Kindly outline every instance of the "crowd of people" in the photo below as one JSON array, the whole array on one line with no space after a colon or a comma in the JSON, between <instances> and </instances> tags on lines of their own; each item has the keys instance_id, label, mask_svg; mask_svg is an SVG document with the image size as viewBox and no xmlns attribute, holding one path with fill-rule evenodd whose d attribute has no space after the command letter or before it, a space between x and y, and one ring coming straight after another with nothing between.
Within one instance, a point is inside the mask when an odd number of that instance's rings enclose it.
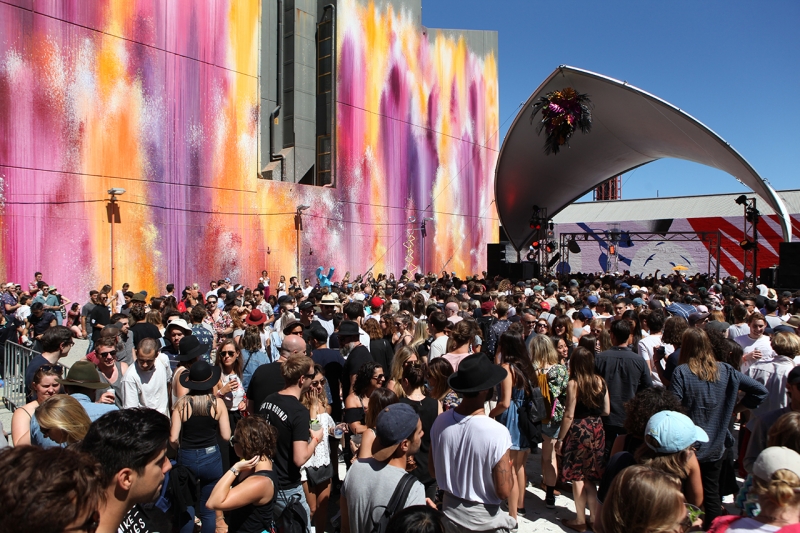
<instances>
[{"instance_id":1,"label":"crowd of people","mask_svg":"<svg viewBox=\"0 0 800 533\"><path fill-rule=\"evenodd\" d=\"M581 532L787 531L800 522L800 320L800 296L729 278L720 281L704 275L633 276L628 273L559 275L515 282L485 274L461 279L451 272L334 278L326 277L271 281L265 272L249 287L221 278L202 290L196 282L177 294L173 283L159 296L108 286L90 292L83 307L66 299L37 272L27 288L8 282L0 299L0 341L30 346L36 352L25 371L27 403L14 407L9 450L0 451L0 532L123 531L239 532L300 531L506 532L515 530L534 505L554 509L562 492L572 492L576 516L561 521L564 528ZM66 368L62 361L75 347L76 338L89 341L85 357ZM542 479L527 480L525 465L539 453ZM525 489L535 481L545 493L541 501ZM737 508L721 503L733 495Z\"/></svg>"}]
</instances>

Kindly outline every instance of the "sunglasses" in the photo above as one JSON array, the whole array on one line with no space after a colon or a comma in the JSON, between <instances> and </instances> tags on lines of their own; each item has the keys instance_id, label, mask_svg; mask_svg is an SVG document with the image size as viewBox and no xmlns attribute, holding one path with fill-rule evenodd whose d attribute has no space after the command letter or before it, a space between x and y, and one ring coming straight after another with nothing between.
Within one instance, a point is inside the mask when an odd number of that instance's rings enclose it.
<instances>
[{"instance_id":1,"label":"sunglasses","mask_svg":"<svg viewBox=\"0 0 800 533\"><path fill-rule=\"evenodd\" d=\"M315 387L324 386L326 382L326 380L324 379L322 379L318 381L312 381L311 385Z\"/></svg>"},{"instance_id":2,"label":"sunglasses","mask_svg":"<svg viewBox=\"0 0 800 533\"><path fill-rule=\"evenodd\" d=\"M207 305L215 305L217 304L217 300L208 300L207 303Z\"/></svg>"},{"instance_id":3,"label":"sunglasses","mask_svg":"<svg viewBox=\"0 0 800 533\"><path fill-rule=\"evenodd\" d=\"M373 377L372 379L374 379L377 381L381 381L385 379L385 375L384 374L380 374L378 375Z\"/></svg>"},{"instance_id":4,"label":"sunglasses","mask_svg":"<svg viewBox=\"0 0 800 533\"><path fill-rule=\"evenodd\" d=\"M523 320L522 322L526 325L534 325L537 323L534 321L527 321Z\"/></svg>"},{"instance_id":5,"label":"sunglasses","mask_svg":"<svg viewBox=\"0 0 800 533\"><path fill-rule=\"evenodd\" d=\"M229 443L231 447L238 443L238 442L235 437L236 436L231 436L230 440L229 438Z\"/></svg>"},{"instance_id":6,"label":"sunglasses","mask_svg":"<svg viewBox=\"0 0 800 533\"><path fill-rule=\"evenodd\" d=\"M546 327L549 325L546 323L538 323L537 322L536 327Z\"/></svg>"},{"instance_id":7,"label":"sunglasses","mask_svg":"<svg viewBox=\"0 0 800 533\"><path fill-rule=\"evenodd\" d=\"M229 356L231 357L236 356L236 352L234 351L223 351L219 353L224 357Z\"/></svg>"},{"instance_id":8,"label":"sunglasses","mask_svg":"<svg viewBox=\"0 0 800 533\"><path fill-rule=\"evenodd\" d=\"M312 372L312 373L304 375L303 377L306 379L313 380L313 379L316 374Z\"/></svg>"},{"instance_id":9,"label":"sunglasses","mask_svg":"<svg viewBox=\"0 0 800 533\"><path fill-rule=\"evenodd\" d=\"M116 356L117 352L116 350L112 350L104 353L97 353L98 358L99 357Z\"/></svg>"},{"instance_id":10,"label":"sunglasses","mask_svg":"<svg viewBox=\"0 0 800 533\"><path fill-rule=\"evenodd\" d=\"M42 365L39 369L45 372L53 372L59 375L63 374L64 369L63 365L59 364L50 364L46 365Z\"/></svg>"}]
</instances>

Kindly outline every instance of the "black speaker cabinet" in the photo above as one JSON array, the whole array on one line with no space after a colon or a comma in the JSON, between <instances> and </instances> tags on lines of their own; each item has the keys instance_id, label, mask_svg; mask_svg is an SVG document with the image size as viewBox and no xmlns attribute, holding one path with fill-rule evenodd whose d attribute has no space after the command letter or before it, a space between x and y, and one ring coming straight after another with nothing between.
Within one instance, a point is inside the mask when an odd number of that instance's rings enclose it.
<instances>
[{"instance_id":1,"label":"black speaker cabinet","mask_svg":"<svg viewBox=\"0 0 800 533\"><path fill-rule=\"evenodd\" d=\"M487 271L490 276L499 275L503 275L505 264L505 256L506 244L502 243L498 244L494 243L489 243L487 246Z\"/></svg>"},{"instance_id":2,"label":"black speaker cabinet","mask_svg":"<svg viewBox=\"0 0 800 533\"><path fill-rule=\"evenodd\" d=\"M779 268L778 273L777 286L782 289L795 290L800 289L800 242L795 242L789 243L781 241L779 249Z\"/></svg>"},{"instance_id":3,"label":"black speaker cabinet","mask_svg":"<svg viewBox=\"0 0 800 533\"><path fill-rule=\"evenodd\" d=\"M778 268L774 267L769 268L764 268L760 269L759 281L760 283L772 288L777 287L778 278Z\"/></svg>"}]
</instances>

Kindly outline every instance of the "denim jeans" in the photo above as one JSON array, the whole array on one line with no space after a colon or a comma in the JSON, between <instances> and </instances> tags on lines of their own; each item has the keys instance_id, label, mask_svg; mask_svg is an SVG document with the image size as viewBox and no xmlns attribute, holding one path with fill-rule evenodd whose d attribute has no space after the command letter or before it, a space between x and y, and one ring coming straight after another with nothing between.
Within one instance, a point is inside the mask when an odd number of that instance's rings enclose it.
<instances>
[{"instance_id":1,"label":"denim jeans","mask_svg":"<svg viewBox=\"0 0 800 533\"><path fill-rule=\"evenodd\" d=\"M182 525L180 533L192 533L194 529L194 516L199 517L202 523L202 533L215 533L216 525L216 519L215 512L206 507L206 503L214 487L223 474L222 467L222 459L219 446L215 445L210 447L199 449L179 449L177 463L186 467L197 476L200 487L199 501L196 508L188 507L188 522Z\"/></svg>"},{"instance_id":2,"label":"denim jeans","mask_svg":"<svg viewBox=\"0 0 800 533\"><path fill-rule=\"evenodd\" d=\"M277 495L274 502L273 515L276 520L286 507L291 496L296 495L300 496L300 502L305 510L306 516L307 531L311 531L308 529L311 525L310 510L301 484L292 489L284 490L278 490Z\"/></svg>"}]
</instances>

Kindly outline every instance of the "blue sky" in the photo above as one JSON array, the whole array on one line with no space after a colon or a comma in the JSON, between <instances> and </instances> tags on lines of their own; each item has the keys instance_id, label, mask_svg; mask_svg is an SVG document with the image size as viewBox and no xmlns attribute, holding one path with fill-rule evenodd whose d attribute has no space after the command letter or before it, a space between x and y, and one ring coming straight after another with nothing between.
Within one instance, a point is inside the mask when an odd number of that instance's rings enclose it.
<instances>
[{"instance_id":1,"label":"blue sky","mask_svg":"<svg viewBox=\"0 0 800 533\"><path fill-rule=\"evenodd\" d=\"M696 1L669 0L544 2L531 0L423 0L422 24L432 28L482 29L498 31L501 142L520 105L559 64L567 64L624 80L681 108L711 128L740 152L776 190L800 188L800 0L720 1ZM623 176L623 199L687 195L747 191L731 175L696 163L669 159L654 162Z\"/></svg>"}]
</instances>

